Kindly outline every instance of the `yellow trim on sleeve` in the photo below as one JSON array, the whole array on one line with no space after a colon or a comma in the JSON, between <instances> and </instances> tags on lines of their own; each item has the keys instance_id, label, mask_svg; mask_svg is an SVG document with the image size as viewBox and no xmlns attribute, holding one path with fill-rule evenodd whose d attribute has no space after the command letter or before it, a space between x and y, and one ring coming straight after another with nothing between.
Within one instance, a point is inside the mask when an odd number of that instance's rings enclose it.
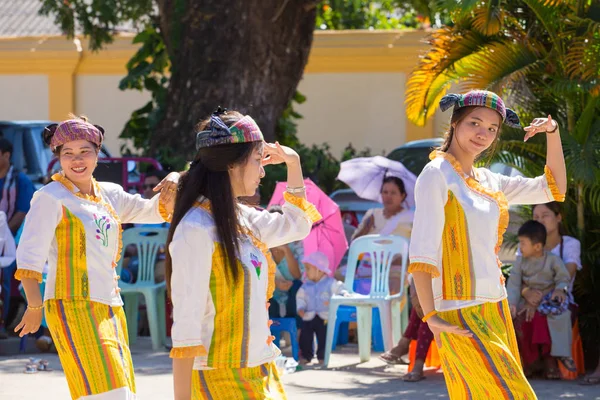
<instances>
[{"instance_id":1,"label":"yellow trim on sleeve","mask_svg":"<svg viewBox=\"0 0 600 400\"><path fill-rule=\"evenodd\" d=\"M198 346L177 347L173 347L170 352L170 358L193 358L201 356L207 356L207 351L203 345L196 345Z\"/></svg>"},{"instance_id":2,"label":"yellow trim on sleeve","mask_svg":"<svg viewBox=\"0 0 600 400\"><path fill-rule=\"evenodd\" d=\"M165 222L166 222L170 223L172 218L172 213L171 213L167 210L165 205L164 202L159 199L159 204L158 209L159 213Z\"/></svg>"},{"instance_id":3,"label":"yellow trim on sleeve","mask_svg":"<svg viewBox=\"0 0 600 400\"><path fill-rule=\"evenodd\" d=\"M431 274L433 278L436 278L440 276L440 272L438 271L437 267L431 264L419 262L414 262L416 263L411 263L408 268L408 273L421 272L425 272Z\"/></svg>"},{"instance_id":4,"label":"yellow trim on sleeve","mask_svg":"<svg viewBox=\"0 0 600 400\"><path fill-rule=\"evenodd\" d=\"M545 166L544 171L547 182L552 195L553 199L558 202L564 202L565 200L565 194L561 193L557 186L555 179L552 173L552 172L548 166Z\"/></svg>"},{"instance_id":5,"label":"yellow trim on sleeve","mask_svg":"<svg viewBox=\"0 0 600 400\"><path fill-rule=\"evenodd\" d=\"M314 223L322 219L321 215L312 203L308 202L307 200L301 197L295 196L287 192L284 192L283 195L285 201L299 208L306 213L310 220Z\"/></svg>"},{"instance_id":6,"label":"yellow trim on sleeve","mask_svg":"<svg viewBox=\"0 0 600 400\"><path fill-rule=\"evenodd\" d=\"M22 269L18 268L14 276L17 280L21 281L26 278L29 278L37 280L37 282L41 284L43 279L43 277L42 273L35 271L27 269Z\"/></svg>"}]
</instances>

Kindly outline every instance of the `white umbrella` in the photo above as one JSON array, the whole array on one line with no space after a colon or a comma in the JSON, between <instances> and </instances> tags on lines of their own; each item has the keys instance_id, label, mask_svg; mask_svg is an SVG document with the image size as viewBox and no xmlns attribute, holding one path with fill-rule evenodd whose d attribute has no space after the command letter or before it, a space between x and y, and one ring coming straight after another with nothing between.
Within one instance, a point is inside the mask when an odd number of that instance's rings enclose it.
<instances>
[{"instance_id":1,"label":"white umbrella","mask_svg":"<svg viewBox=\"0 0 600 400\"><path fill-rule=\"evenodd\" d=\"M403 181L407 193L406 202L410 208L414 207L414 190L417 177L405 167L402 163L380 156L357 158L342 162L340 171L337 178L348 185L359 197L374 201L383 202L380 194L384 178L390 176L394 176L399 178Z\"/></svg>"}]
</instances>

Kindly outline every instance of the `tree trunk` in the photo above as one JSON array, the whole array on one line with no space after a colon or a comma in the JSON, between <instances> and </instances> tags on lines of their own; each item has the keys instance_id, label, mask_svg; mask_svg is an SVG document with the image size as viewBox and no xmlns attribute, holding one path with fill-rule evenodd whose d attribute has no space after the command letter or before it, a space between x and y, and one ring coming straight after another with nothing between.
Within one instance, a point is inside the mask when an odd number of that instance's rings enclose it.
<instances>
[{"instance_id":1,"label":"tree trunk","mask_svg":"<svg viewBox=\"0 0 600 400\"><path fill-rule=\"evenodd\" d=\"M171 148L175 154L184 155L188 158L194 154L195 125L219 106L249 114L257 121L267 140L273 140L277 120L291 99L302 76L311 47L316 15L315 0L159 0L160 26L172 63L172 70L164 117L153 134L151 144L151 154L156 154L160 148Z\"/></svg>"}]
</instances>

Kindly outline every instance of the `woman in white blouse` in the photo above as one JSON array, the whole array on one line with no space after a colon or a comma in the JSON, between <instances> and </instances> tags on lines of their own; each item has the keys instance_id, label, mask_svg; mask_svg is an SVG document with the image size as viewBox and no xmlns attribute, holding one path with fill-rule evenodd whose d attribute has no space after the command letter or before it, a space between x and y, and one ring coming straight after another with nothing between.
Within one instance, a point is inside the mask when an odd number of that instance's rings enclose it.
<instances>
[{"instance_id":1,"label":"woman in white blouse","mask_svg":"<svg viewBox=\"0 0 600 400\"><path fill-rule=\"evenodd\" d=\"M315 208L307 202L299 158L295 150L275 144L265 144L259 128L250 116L244 116L237 112L218 109L212 116L201 123L196 138L197 153L188 173L182 178L168 238L167 283L173 305L172 351L175 400L206 399L286 399L274 362L281 352L273 343L268 315L269 301L274 291L276 267L267 249L305 238L310 232L313 222L321 218ZM264 174L264 165L286 163L288 170L288 186L281 214L257 210L239 203L236 198L254 194Z\"/></svg>"},{"instance_id":2,"label":"woman in white blouse","mask_svg":"<svg viewBox=\"0 0 600 400\"><path fill-rule=\"evenodd\" d=\"M506 398L535 399L535 395L522 370L498 254L508 222L508 204L535 204L564 199L567 184L566 171L558 125L552 118L536 118L526 129L525 141L539 133L547 133L547 163L544 175L533 179L505 176L493 173L487 169L474 167L475 160L497 142L502 123L520 127L518 116L505 107L502 99L492 92L472 91L463 95L448 94L439 102L442 110L454 108L446 141L441 149L431 154L431 160L418 178L415 191L416 209L411 241L409 270L413 275L424 316L423 321L428 323L438 345L446 382L451 399L477 398Z\"/></svg>"},{"instance_id":3,"label":"woman in white blouse","mask_svg":"<svg viewBox=\"0 0 600 400\"><path fill-rule=\"evenodd\" d=\"M412 210L406 206L405 200L407 196L404 183L399 177L389 176L384 178L381 189L381 195L383 204L383 208L374 208L367 211L358 227L352 236L352 240L362 236L371 234L388 235L398 235L410 239L414 214ZM394 264L391 271L391 284L390 291L397 292L400 287L400 272L399 268L400 260L394 260ZM371 276L371 268L367 259L358 266L356 274L358 278L367 278ZM335 273L336 279L343 281L348 267L344 265L337 269Z\"/></svg>"},{"instance_id":4,"label":"woman in white blouse","mask_svg":"<svg viewBox=\"0 0 600 400\"><path fill-rule=\"evenodd\" d=\"M104 130L99 126L88 123L86 119L74 117L59 124L52 124L44 129L44 139L60 162L62 170L52 177L53 181L34 194L17 251L18 270L14 276L22 281L28 304L26 312L15 331L20 331L20 336L36 332L40 325L44 308L47 324L57 349L73 399L97 399L116 400L135 399L135 383L126 325L115 269L122 252L121 223L163 223L168 217L168 209L172 209L171 195L160 194L150 201L125 192L121 186L107 182L96 182L92 175L98 162L98 153L104 137ZM48 268L43 302L39 286L46 261ZM168 193L174 192L179 173L169 176Z\"/></svg>"}]
</instances>

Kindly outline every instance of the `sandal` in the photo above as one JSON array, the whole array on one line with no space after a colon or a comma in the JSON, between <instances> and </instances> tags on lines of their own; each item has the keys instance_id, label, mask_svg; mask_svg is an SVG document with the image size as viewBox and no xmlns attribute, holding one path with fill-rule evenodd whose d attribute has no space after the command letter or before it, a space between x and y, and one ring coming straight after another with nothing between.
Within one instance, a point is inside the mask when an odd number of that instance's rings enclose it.
<instances>
[{"instance_id":1,"label":"sandal","mask_svg":"<svg viewBox=\"0 0 600 400\"><path fill-rule=\"evenodd\" d=\"M600 376L585 376L579 380L578 383L581 385L595 385L600 384Z\"/></svg>"},{"instance_id":2,"label":"sandal","mask_svg":"<svg viewBox=\"0 0 600 400\"><path fill-rule=\"evenodd\" d=\"M398 356L390 352L386 352L382 354L378 357L378 358L383 361L389 365L408 365L402 358L401 356Z\"/></svg>"},{"instance_id":3,"label":"sandal","mask_svg":"<svg viewBox=\"0 0 600 400\"><path fill-rule=\"evenodd\" d=\"M421 373L415 372L409 372L402 377L403 382L418 382L422 380L427 379L426 378L421 371Z\"/></svg>"},{"instance_id":4,"label":"sandal","mask_svg":"<svg viewBox=\"0 0 600 400\"><path fill-rule=\"evenodd\" d=\"M577 372L577 367L574 360L570 357L558 357L558 359L567 370L571 372Z\"/></svg>"}]
</instances>

